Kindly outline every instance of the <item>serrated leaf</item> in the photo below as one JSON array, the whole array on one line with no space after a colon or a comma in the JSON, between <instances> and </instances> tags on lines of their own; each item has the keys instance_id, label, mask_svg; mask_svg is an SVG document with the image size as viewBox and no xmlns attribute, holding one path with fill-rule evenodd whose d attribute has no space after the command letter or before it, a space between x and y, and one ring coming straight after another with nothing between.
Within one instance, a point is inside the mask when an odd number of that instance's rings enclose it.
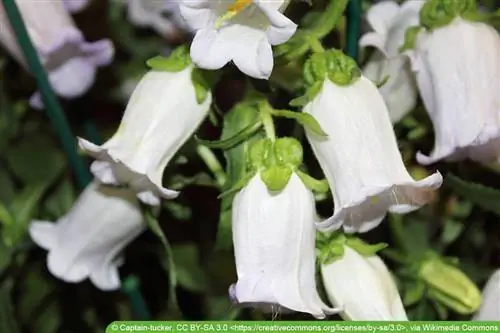
<instances>
[{"instance_id":1,"label":"serrated leaf","mask_svg":"<svg viewBox=\"0 0 500 333\"><path fill-rule=\"evenodd\" d=\"M172 247L173 258L177 275L177 280L179 285L191 291L200 293L205 291L208 286L205 273L201 268L198 258L198 250L195 244L184 244L178 245Z\"/></svg>"},{"instance_id":2,"label":"serrated leaf","mask_svg":"<svg viewBox=\"0 0 500 333\"><path fill-rule=\"evenodd\" d=\"M478 206L479 206L486 210L494 213L500 216L500 190L487 187L481 184L465 181L449 173L445 180L445 184L454 190L455 193L467 199Z\"/></svg>"},{"instance_id":3,"label":"serrated leaf","mask_svg":"<svg viewBox=\"0 0 500 333\"><path fill-rule=\"evenodd\" d=\"M282 117L296 120L300 124L308 129L317 135L327 137L328 135L321 127L318 121L311 115L307 113L301 112L296 112L285 110L272 110L271 113L274 116L278 117Z\"/></svg>"},{"instance_id":4,"label":"serrated leaf","mask_svg":"<svg viewBox=\"0 0 500 333\"><path fill-rule=\"evenodd\" d=\"M50 185L63 171L66 164L66 160L63 154L48 140L42 137L35 140L24 141L17 145L7 149L5 156L10 168L16 176L26 185L34 185L39 184Z\"/></svg>"}]
</instances>

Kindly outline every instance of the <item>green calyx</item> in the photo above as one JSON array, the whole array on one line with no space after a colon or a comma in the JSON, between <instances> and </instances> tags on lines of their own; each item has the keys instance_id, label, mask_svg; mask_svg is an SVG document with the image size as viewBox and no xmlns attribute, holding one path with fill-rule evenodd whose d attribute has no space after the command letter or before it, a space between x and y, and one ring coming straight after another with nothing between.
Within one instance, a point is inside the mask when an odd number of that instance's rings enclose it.
<instances>
[{"instance_id":1,"label":"green calyx","mask_svg":"<svg viewBox=\"0 0 500 333\"><path fill-rule=\"evenodd\" d=\"M428 0L424 5L420 11L420 22L422 26L429 30L431 30L445 26L451 23L455 18L460 17L467 19L470 14L477 12L476 0Z\"/></svg>"},{"instance_id":2,"label":"green calyx","mask_svg":"<svg viewBox=\"0 0 500 333\"><path fill-rule=\"evenodd\" d=\"M369 244L351 234L345 234L341 231L337 231L332 233L317 233L316 246L318 259L321 265L327 265L343 258L345 251L345 246L349 247L357 252L361 255L367 257L374 256L379 251L387 247L387 244L383 243L373 244Z\"/></svg>"},{"instance_id":3,"label":"green calyx","mask_svg":"<svg viewBox=\"0 0 500 333\"><path fill-rule=\"evenodd\" d=\"M154 70L160 71L173 72L178 72L183 70L193 63L192 62L189 53L189 48L185 45L183 45L174 49L169 57L157 56L150 59L146 62L147 66Z\"/></svg>"},{"instance_id":4,"label":"green calyx","mask_svg":"<svg viewBox=\"0 0 500 333\"><path fill-rule=\"evenodd\" d=\"M299 141L293 138L285 137L273 141L269 138L257 140L251 148L248 156L250 169L260 172L261 179L266 185L270 191L278 192L284 189L293 173L302 164L303 158L303 149Z\"/></svg>"},{"instance_id":5,"label":"green calyx","mask_svg":"<svg viewBox=\"0 0 500 333\"><path fill-rule=\"evenodd\" d=\"M481 294L477 287L460 269L456 267L456 262L451 262L444 259L433 253L428 253L426 257L420 264L418 271L418 277L428 286L428 297L461 314L470 314L478 310L481 303Z\"/></svg>"},{"instance_id":6,"label":"green calyx","mask_svg":"<svg viewBox=\"0 0 500 333\"><path fill-rule=\"evenodd\" d=\"M290 105L295 106L303 106L312 100L320 92L326 78L334 84L341 86L347 86L355 83L361 76L361 71L354 60L339 50L333 49L323 52L315 53L308 59L304 65L304 70L303 74L306 87L306 91L305 95L291 101Z\"/></svg>"}]
</instances>

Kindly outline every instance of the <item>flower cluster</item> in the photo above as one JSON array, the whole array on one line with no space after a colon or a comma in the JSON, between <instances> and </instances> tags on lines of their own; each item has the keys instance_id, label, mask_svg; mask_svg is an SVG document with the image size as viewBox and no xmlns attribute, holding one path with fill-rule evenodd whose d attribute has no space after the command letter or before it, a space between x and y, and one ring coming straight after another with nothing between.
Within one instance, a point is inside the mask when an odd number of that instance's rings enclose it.
<instances>
[{"instance_id":1,"label":"flower cluster","mask_svg":"<svg viewBox=\"0 0 500 333\"><path fill-rule=\"evenodd\" d=\"M55 224L38 221L32 223L30 233L36 243L49 251L48 267L52 274L68 282L78 282L88 277L99 289L110 290L119 288L118 253L146 228L139 204L160 208L162 199L175 199L180 193L163 185L164 172L174 156L194 133L210 112L213 97L210 73L232 62L241 72L255 79L270 79L274 65L273 47L303 36L308 55L303 64L303 95L291 101L294 111L276 109L261 94L244 98L248 108L257 115L255 121L232 138L233 146L259 132L263 137L253 140L245 156L244 173L222 196L233 195L231 217L232 235L238 280L229 287L229 296L235 304L260 308L265 311L298 311L320 318L339 313L345 320L408 320L396 283L387 267L377 254L385 245L369 245L357 237L378 227L388 214L408 214L431 202L443 180L438 170L421 179L415 179L406 168L392 125L414 108L419 94L435 127L435 146L429 157L419 152L416 157L419 164L428 165L442 159L452 160L467 158L487 162L499 159L500 121L500 36L489 24L472 20L473 7L450 1L431 1L408 0L402 5L389 1L373 5L366 15L372 30L361 38L359 45L376 49L366 65L360 68L354 59L337 49L324 49L318 38L301 30L285 13L289 0L185 0L173 9L170 1L143 2L128 1L131 19L138 24L152 26L162 34L170 34L174 29L171 21L163 20L159 10L175 10L176 26L194 33L190 47L180 46L168 58L156 57L147 62L150 68L132 92L117 132L101 146L79 137L79 147L94 159L90 168L95 179L81 195L73 209ZM94 79L96 68L112 60L112 45L106 41L87 43L75 27L61 0L26 6L20 1L20 6L56 91L62 96L73 97L86 91ZM273 117L292 118L305 127L305 136L325 176L325 182L315 179L304 171L302 144L296 138L276 136ZM448 287L436 286L431 278L439 268L448 277L456 273L440 262L427 271L425 259L415 270L436 296ZM327 192L331 192L334 210L330 217L320 217L316 211L314 192ZM480 295L465 281L459 285L469 292L465 312L474 312L480 304ZM22 64L23 59L9 29L0 32L1 41ZM317 269L321 276L330 305L320 298L316 281ZM83 8L85 1L68 1L68 9ZM478 314L478 319L493 318L487 308ZM492 304L499 299L497 295L485 298ZM53 58L62 49L65 56ZM72 235L84 235L74 242ZM40 24L48 20L54 25Z\"/></svg>"}]
</instances>

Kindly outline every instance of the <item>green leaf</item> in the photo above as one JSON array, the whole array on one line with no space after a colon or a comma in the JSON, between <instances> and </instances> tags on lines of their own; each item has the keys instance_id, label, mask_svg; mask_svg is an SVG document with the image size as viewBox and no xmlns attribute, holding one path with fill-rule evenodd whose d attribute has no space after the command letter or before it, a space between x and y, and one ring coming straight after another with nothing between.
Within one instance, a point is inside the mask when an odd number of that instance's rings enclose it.
<instances>
[{"instance_id":1,"label":"green leaf","mask_svg":"<svg viewBox=\"0 0 500 333\"><path fill-rule=\"evenodd\" d=\"M3 231L3 238L7 246L12 247L18 244L26 235L29 224L36 213L42 196L46 190L46 186L40 185L28 187L15 197L10 207L10 210L15 219L15 223L11 225L5 225Z\"/></svg>"},{"instance_id":2,"label":"green leaf","mask_svg":"<svg viewBox=\"0 0 500 333\"><path fill-rule=\"evenodd\" d=\"M5 226L14 225L15 221L15 218L6 206L0 203L0 223L4 225Z\"/></svg>"},{"instance_id":3,"label":"green leaf","mask_svg":"<svg viewBox=\"0 0 500 333\"><path fill-rule=\"evenodd\" d=\"M209 314L209 320L231 321L236 319L241 311L241 308L235 307L231 302L228 296L226 295L222 296L215 296L209 297L207 306Z\"/></svg>"},{"instance_id":4,"label":"green leaf","mask_svg":"<svg viewBox=\"0 0 500 333\"><path fill-rule=\"evenodd\" d=\"M219 199L223 199L233 194L234 194L246 186L246 185L254 176L258 172L254 171L246 174L235 184L234 183L233 187L220 194L218 197Z\"/></svg>"},{"instance_id":5,"label":"green leaf","mask_svg":"<svg viewBox=\"0 0 500 333\"><path fill-rule=\"evenodd\" d=\"M379 251L388 247L388 244L384 243L373 244L369 244L356 237L350 236L348 236L345 244L360 254L364 256L373 256Z\"/></svg>"},{"instance_id":6,"label":"green leaf","mask_svg":"<svg viewBox=\"0 0 500 333\"><path fill-rule=\"evenodd\" d=\"M295 172L306 186L308 188L312 191L318 193L327 193L329 190L329 185L327 180L326 179L322 180L318 180L312 177L304 172L300 170L296 170Z\"/></svg>"},{"instance_id":7,"label":"green leaf","mask_svg":"<svg viewBox=\"0 0 500 333\"><path fill-rule=\"evenodd\" d=\"M147 66L154 70L172 72L178 72L183 70L191 64L191 60L189 56L189 49L187 45L182 45L174 50L169 57L157 56L146 61Z\"/></svg>"},{"instance_id":8,"label":"green leaf","mask_svg":"<svg viewBox=\"0 0 500 333\"><path fill-rule=\"evenodd\" d=\"M197 142L210 148L229 149L243 142L253 135L262 128L262 123L260 120L255 123L247 126L233 136L229 137L229 138L217 141L212 141L204 140L196 138Z\"/></svg>"},{"instance_id":9,"label":"green leaf","mask_svg":"<svg viewBox=\"0 0 500 333\"><path fill-rule=\"evenodd\" d=\"M184 244L182 245L177 245L172 247L172 251L177 277L178 284L188 290L200 293L206 291L208 286L205 273L201 268L198 258L198 250L195 244Z\"/></svg>"},{"instance_id":10,"label":"green leaf","mask_svg":"<svg viewBox=\"0 0 500 333\"><path fill-rule=\"evenodd\" d=\"M180 310L177 299L176 288L178 284L178 280L177 275L176 268L173 256L173 252L169 242L162 230L156 217L148 210L145 214L146 221L150 229L160 240L165 249L166 257L164 263L165 268L168 273L169 279L169 296L168 305L169 313L171 313L176 317L181 313Z\"/></svg>"},{"instance_id":11,"label":"green leaf","mask_svg":"<svg viewBox=\"0 0 500 333\"><path fill-rule=\"evenodd\" d=\"M7 149L5 156L10 168L16 176L26 185L33 185L40 184L49 185L65 170L66 162L64 155L47 139L41 137L34 140L27 140Z\"/></svg>"},{"instance_id":12,"label":"green leaf","mask_svg":"<svg viewBox=\"0 0 500 333\"><path fill-rule=\"evenodd\" d=\"M495 214L500 215L500 190L484 186L480 184L466 181L459 178L449 173L445 180L445 185L449 186L457 194L465 198L480 207Z\"/></svg>"},{"instance_id":13,"label":"green leaf","mask_svg":"<svg viewBox=\"0 0 500 333\"><path fill-rule=\"evenodd\" d=\"M404 292L403 298L403 302L405 306L411 306L415 304L421 300L424 296L426 288L425 284L421 281L415 280L417 281L413 281L406 286Z\"/></svg>"},{"instance_id":14,"label":"green leaf","mask_svg":"<svg viewBox=\"0 0 500 333\"><path fill-rule=\"evenodd\" d=\"M227 178L223 190L225 192L218 197L221 198L221 210L217 234L216 249L229 249L232 247L231 216L231 207L234 194L241 189L240 179L247 177L247 156L253 143L264 137L263 131L260 129L243 141L224 151L224 155L226 163L226 174ZM222 129L221 140L225 140L234 136L239 132L248 127L260 122L260 117L257 104L253 102L242 102L237 104L225 115ZM246 184L245 180L241 181Z\"/></svg>"},{"instance_id":15,"label":"green leaf","mask_svg":"<svg viewBox=\"0 0 500 333\"><path fill-rule=\"evenodd\" d=\"M324 37L332 31L337 25L342 16L346 9L349 0L336 0L334 1L329 1L327 7L324 12L322 12L319 19L315 20L313 25L309 29L315 37L320 39Z\"/></svg>"},{"instance_id":16,"label":"green leaf","mask_svg":"<svg viewBox=\"0 0 500 333\"><path fill-rule=\"evenodd\" d=\"M65 214L69 211L76 200L76 195L75 190L72 184L68 179L64 179L61 183L50 196L49 196L45 202L45 208L46 212L53 218L58 218Z\"/></svg>"},{"instance_id":17,"label":"green leaf","mask_svg":"<svg viewBox=\"0 0 500 333\"><path fill-rule=\"evenodd\" d=\"M218 75L217 71L209 71L198 68L194 68L191 75L192 82L194 86L195 92L196 97L198 104L202 104L206 99L210 93L217 79Z\"/></svg>"},{"instance_id":18,"label":"green leaf","mask_svg":"<svg viewBox=\"0 0 500 333\"><path fill-rule=\"evenodd\" d=\"M307 113L301 112L296 112L285 110L272 110L271 113L274 116L278 117L282 117L296 120L300 124L308 129L317 135L326 137L329 135L325 132L324 132L319 123L313 116Z\"/></svg>"},{"instance_id":19,"label":"green leaf","mask_svg":"<svg viewBox=\"0 0 500 333\"><path fill-rule=\"evenodd\" d=\"M16 333L20 332L18 325L15 320L15 317L12 302L12 295L11 295L14 283L13 279L10 279L0 285L0 332L11 333Z\"/></svg>"},{"instance_id":20,"label":"green leaf","mask_svg":"<svg viewBox=\"0 0 500 333\"><path fill-rule=\"evenodd\" d=\"M15 191L15 187L10 175L9 174L0 164L0 182L1 186L0 197L0 203L4 203L8 204L14 195Z\"/></svg>"},{"instance_id":21,"label":"green leaf","mask_svg":"<svg viewBox=\"0 0 500 333\"><path fill-rule=\"evenodd\" d=\"M464 229L464 224L458 221L451 219L447 219L445 222L443 231L441 235L441 242L446 245L450 244L455 241Z\"/></svg>"}]
</instances>

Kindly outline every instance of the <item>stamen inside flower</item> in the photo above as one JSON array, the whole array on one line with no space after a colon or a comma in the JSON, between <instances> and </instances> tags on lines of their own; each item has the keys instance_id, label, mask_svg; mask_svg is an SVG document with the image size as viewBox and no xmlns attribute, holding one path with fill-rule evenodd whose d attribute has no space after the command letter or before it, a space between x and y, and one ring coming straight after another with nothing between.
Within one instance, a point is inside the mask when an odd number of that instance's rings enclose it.
<instances>
[{"instance_id":1,"label":"stamen inside flower","mask_svg":"<svg viewBox=\"0 0 500 333\"><path fill-rule=\"evenodd\" d=\"M218 18L214 27L219 28L225 21L229 20L238 14L242 11L252 3L252 0L236 0L227 8L227 12L223 15Z\"/></svg>"}]
</instances>

